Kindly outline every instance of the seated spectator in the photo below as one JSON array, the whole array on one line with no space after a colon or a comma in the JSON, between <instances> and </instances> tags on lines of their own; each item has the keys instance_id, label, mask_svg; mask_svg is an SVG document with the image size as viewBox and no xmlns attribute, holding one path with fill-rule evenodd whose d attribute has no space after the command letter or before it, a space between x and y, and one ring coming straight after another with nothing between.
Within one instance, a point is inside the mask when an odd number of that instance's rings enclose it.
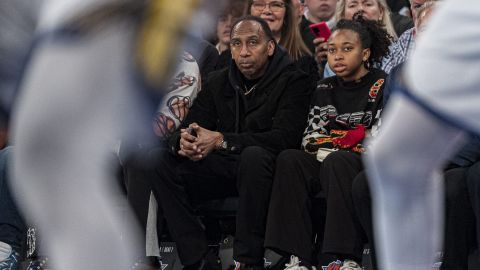
<instances>
[{"instance_id":1,"label":"seated spectator","mask_svg":"<svg viewBox=\"0 0 480 270\"><path fill-rule=\"evenodd\" d=\"M319 75L317 66L308 48L302 40L298 25L298 17L292 4L292 0L276 0L272 1L260 0L249 0L248 9L249 14L260 17L267 22L272 32L277 43L286 49L289 55L299 69L314 77L315 81L319 79Z\"/></svg>"},{"instance_id":2,"label":"seated spectator","mask_svg":"<svg viewBox=\"0 0 480 270\"><path fill-rule=\"evenodd\" d=\"M232 26L230 45L233 61L229 68L211 74L178 131L170 137L168 149L154 149L148 153L145 159L151 161L142 169L137 169L137 177L143 177L151 182L159 207L159 214L165 218L170 234L175 241L181 262L188 269L210 269L219 267L215 255L208 248L203 226L195 214L195 205L199 202L210 199L238 195L239 199L234 247L234 258L239 269L263 269L265 224L272 181L275 157L282 150L296 147L301 138L303 124L297 120L306 117L311 91L309 77L295 68L287 52L276 44L274 36L266 22L258 17L247 16Z\"/></svg>"},{"instance_id":3,"label":"seated spectator","mask_svg":"<svg viewBox=\"0 0 480 270\"><path fill-rule=\"evenodd\" d=\"M311 23L315 23L326 22L332 28L335 24L335 16L336 8L338 4L338 0L303 0L306 7L306 11L304 17L305 19Z\"/></svg>"},{"instance_id":4,"label":"seated spectator","mask_svg":"<svg viewBox=\"0 0 480 270\"><path fill-rule=\"evenodd\" d=\"M242 17L246 7L243 0L229 0L226 6L220 14L217 20L216 29L212 42L215 46L220 55L225 51L230 49L230 39L231 25L237 20Z\"/></svg>"},{"instance_id":5,"label":"seated spectator","mask_svg":"<svg viewBox=\"0 0 480 270\"><path fill-rule=\"evenodd\" d=\"M363 247L360 237L355 229L355 221L340 189L354 179L341 178L343 172L337 175L334 159L351 156L359 159L363 149L362 141L376 122L379 113L383 105L382 95L386 74L382 71L370 67L387 53L391 41L389 35L378 22L365 20L362 16L358 16L353 20L343 20L339 21L328 43L328 61L338 75L320 81L314 95L302 144L304 150L287 150L281 153L277 159L267 223L265 246L286 257L291 257L287 269L311 269L315 263L313 259L313 237L312 218L311 205L314 197L325 197L327 204L326 220L322 252L332 254L341 261L334 260L331 265L338 263L346 269L360 269L360 263Z\"/></svg>"},{"instance_id":6,"label":"seated spectator","mask_svg":"<svg viewBox=\"0 0 480 270\"><path fill-rule=\"evenodd\" d=\"M302 38L309 49L311 50L312 54L315 52L315 47L313 41L315 38L311 32L309 25L326 21L328 26L332 29L335 24L335 16L334 18L337 2L337 0L304 0L304 6L306 10L304 15L301 17L300 28Z\"/></svg>"},{"instance_id":7,"label":"seated spectator","mask_svg":"<svg viewBox=\"0 0 480 270\"><path fill-rule=\"evenodd\" d=\"M221 13L217 20L216 29L214 36L212 39L213 43L217 49L220 56L218 62L216 66L216 70L228 67L231 61L230 40L231 25L237 20L245 14L246 4L244 0L229 0L226 7Z\"/></svg>"},{"instance_id":8,"label":"seated spectator","mask_svg":"<svg viewBox=\"0 0 480 270\"><path fill-rule=\"evenodd\" d=\"M432 6L437 0L410 0L410 6L412 11L412 15L414 19L414 27L406 31L400 37L396 42L392 44L389 55L383 59L382 63L380 68L386 72L386 73L390 73L393 68L401 63L405 62L408 58L412 50L415 45L416 32L420 30L419 25L429 17L420 16L419 11L426 3L429 3L428 6Z\"/></svg>"},{"instance_id":9,"label":"seated spectator","mask_svg":"<svg viewBox=\"0 0 480 270\"><path fill-rule=\"evenodd\" d=\"M347 19L351 20L356 13L361 12L366 19L371 20L380 21L384 29L396 41L397 36L390 17L390 11L384 0L365 0L361 1L355 0L341 0L337 3L335 16L336 20ZM322 38L318 38L313 41L316 47L316 52L315 56L317 61L321 67L325 67L325 70L321 70L325 77L335 76L335 74L328 65L326 65L327 48L328 46L327 41Z\"/></svg>"}]
</instances>

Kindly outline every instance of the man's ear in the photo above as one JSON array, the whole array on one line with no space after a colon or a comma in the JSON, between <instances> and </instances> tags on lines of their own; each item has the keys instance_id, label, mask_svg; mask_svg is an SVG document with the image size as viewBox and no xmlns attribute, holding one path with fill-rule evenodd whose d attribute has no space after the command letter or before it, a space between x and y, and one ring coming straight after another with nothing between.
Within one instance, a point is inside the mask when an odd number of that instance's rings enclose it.
<instances>
[{"instance_id":1,"label":"man's ear","mask_svg":"<svg viewBox=\"0 0 480 270\"><path fill-rule=\"evenodd\" d=\"M275 42L273 40L269 40L267 44L267 46L268 56L272 56L274 54L275 46Z\"/></svg>"},{"instance_id":2,"label":"man's ear","mask_svg":"<svg viewBox=\"0 0 480 270\"><path fill-rule=\"evenodd\" d=\"M368 61L369 57L370 59L371 52L370 48L365 48L367 49L363 49L362 61L364 62Z\"/></svg>"}]
</instances>

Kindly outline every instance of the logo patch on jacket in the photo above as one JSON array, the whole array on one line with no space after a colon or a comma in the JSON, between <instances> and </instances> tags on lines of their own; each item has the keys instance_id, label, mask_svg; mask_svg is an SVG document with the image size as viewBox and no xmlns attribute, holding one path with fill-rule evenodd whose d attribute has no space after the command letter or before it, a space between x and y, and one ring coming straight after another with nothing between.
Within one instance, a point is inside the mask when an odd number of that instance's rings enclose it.
<instances>
[{"instance_id":1,"label":"logo patch on jacket","mask_svg":"<svg viewBox=\"0 0 480 270\"><path fill-rule=\"evenodd\" d=\"M371 88L369 94L370 98L374 98L373 99L377 97L378 93L385 81L384 79L380 79L376 81Z\"/></svg>"}]
</instances>

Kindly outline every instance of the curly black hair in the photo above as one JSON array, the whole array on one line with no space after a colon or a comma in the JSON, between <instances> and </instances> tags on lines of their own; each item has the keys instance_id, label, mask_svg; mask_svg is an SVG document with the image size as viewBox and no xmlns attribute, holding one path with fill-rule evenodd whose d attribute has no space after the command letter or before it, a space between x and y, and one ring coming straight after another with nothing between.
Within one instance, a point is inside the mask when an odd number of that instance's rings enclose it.
<instances>
[{"instance_id":1,"label":"curly black hair","mask_svg":"<svg viewBox=\"0 0 480 270\"><path fill-rule=\"evenodd\" d=\"M372 66L376 63L381 63L381 59L389 53L389 47L393 40L393 37L384 29L382 24L378 21L368 20L363 17L361 13L357 13L353 16L353 20L349 20L343 19L339 21L333 31L336 31L344 29L350 30L355 32L359 35L361 42L363 48L370 48L371 53L368 62L368 66Z\"/></svg>"}]
</instances>

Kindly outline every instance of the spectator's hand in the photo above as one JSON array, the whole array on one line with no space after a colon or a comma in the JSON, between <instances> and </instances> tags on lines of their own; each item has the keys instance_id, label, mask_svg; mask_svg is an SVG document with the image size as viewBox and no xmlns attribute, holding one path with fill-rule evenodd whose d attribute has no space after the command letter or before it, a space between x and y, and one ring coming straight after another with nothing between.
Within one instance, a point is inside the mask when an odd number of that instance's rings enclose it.
<instances>
[{"instance_id":1,"label":"spectator's hand","mask_svg":"<svg viewBox=\"0 0 480 270\"><path fill-rule=\"evenodd\" d=\"M313 43L315 46L315 60L316 60L318 64L322 64L323 62L327 60L327 52L328 46L327 42L324 38L320 37L319 38L315 38L313 41Z\"/></svg>"},{"instance_id":2,"label":"spectator's hand","mask_svg":"<svg viewBox=\"0 0 480 270\"><path fill-rule=\"evenodd\" d=\"M181 129L180 140L179 144L180 148L178 152L179 155L186 157L193 160L197 160L199 154L197 146L195 142L199 139L191 134L189 129Z\"/></svg>"},{"instance_id":3,"label":"spectator's hand","mask_svg":"<svg viewBox=\"0 0 480 270\"><path fill-rule=\"evenodd\" d=\"M345 136L337 138L332 139L334 146L345 149L349 149L355 146L359 143L365 138L366 130L364 126L362 125L357 125L355 128L346 132Z\"/></svg>"},{"instance_id":4,"label":"spectator's hand","mask_svg":"<svg viewBox=\"0 0 480 270\"><path fill-rule=\"evenodd\" d=\"M196 132L197 136L197 142L196 140L195 144L197 147L197 152L201 154L202 158L206 157L209 153L216 149L217 147L223 139L223 135L219 132L213 131L203 128L198 125L194 123L190 127Z\"/></svg>"}]
</instances>

